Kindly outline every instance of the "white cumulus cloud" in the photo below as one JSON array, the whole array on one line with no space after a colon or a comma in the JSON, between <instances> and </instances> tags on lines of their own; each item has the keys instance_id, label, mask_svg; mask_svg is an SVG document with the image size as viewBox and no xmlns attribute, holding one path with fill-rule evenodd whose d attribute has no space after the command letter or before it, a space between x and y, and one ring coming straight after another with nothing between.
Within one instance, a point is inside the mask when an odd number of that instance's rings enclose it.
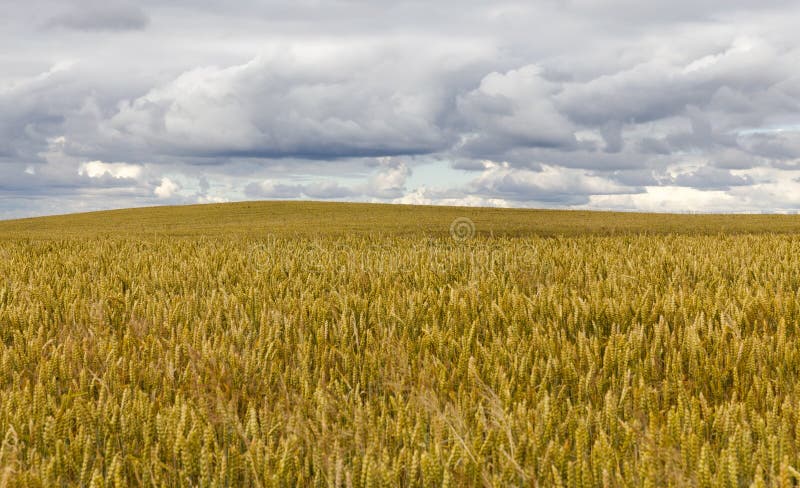
<instances>
[{"instance_id":1,"label":"white cumulus cloud","mask_svg":"<svg viewBox=\"0 0 800 488\"><path fill-rule=\"evenodd\" d=\"M166 199L172 197L181 188L178 184L167 177L163 177L159 185L154 189L154 193L158 198L162 199Z\"/></svg>"}]
</instances>

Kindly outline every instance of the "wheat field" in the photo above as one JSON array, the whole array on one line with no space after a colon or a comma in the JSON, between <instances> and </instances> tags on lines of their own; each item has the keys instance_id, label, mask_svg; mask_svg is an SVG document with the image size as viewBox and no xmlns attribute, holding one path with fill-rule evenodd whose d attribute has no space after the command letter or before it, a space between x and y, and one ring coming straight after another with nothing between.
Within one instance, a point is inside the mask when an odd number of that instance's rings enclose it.
<instances>
[{"instance_id":1,"label":"wheat field","mask_svg":"<svg viewBox=\"0 0 800 488\"><path fill-rule=\"evenodd\" d=\"M318 486L323 487L436 486L794 486L800 481L800 225L797 218L649 216L605 214L527 214L501 211L421 208L327 207L333 221L350 222L353 228L332 231L330 221L307 226L309 207L267 203L259 220L235 217L242 207L230 207L228 219L186 220L186 211L201 215L214 207L174 210L156 210L0 223L0 486ZM447 230L454 214L475 220L478 233L470 239L454 240ZM380 213L407 212L394 234ZM360 210L381 224L371 233ZM570 217L587 222L564 228Z\"/></svg>"}]
</instances>

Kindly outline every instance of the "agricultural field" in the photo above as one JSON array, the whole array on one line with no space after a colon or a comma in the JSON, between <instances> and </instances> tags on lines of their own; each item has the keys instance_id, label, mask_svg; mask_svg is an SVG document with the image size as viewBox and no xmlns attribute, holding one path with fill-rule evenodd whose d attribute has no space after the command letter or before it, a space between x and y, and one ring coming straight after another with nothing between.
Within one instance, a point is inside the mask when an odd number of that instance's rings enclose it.
<instances>
[{"instance_id":1,"label":"agricultural field","mask_svg":"<svg viewBox=\"0 0 800 488\"><path fill-rule=\"evenodd\" d=\"M334 486L363 487L396 486L793 486L800 476L800 216L695 216L267 202L259 203L144 209L0 222L0 486Z\"/></svg>"}]
</instances>

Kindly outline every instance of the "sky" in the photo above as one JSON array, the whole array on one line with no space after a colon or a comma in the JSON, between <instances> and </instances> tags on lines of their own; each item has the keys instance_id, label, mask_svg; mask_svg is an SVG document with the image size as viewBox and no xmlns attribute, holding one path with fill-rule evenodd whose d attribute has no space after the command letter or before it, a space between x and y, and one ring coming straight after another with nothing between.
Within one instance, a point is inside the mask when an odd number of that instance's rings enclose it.
<instances>
[{"instance_id":1,"label":"sky","mask_svg":"<svg viewBox=\"0 0 800 488\"><path fill-rule=\"evenodd\" d=\"M0 0L0 219L137 206L287 199L516 207L693 212L798 212L800 203L800 4L792 0L531 0L525 1L239 0L235 2L140 0Z\"/></svg>"}]
</instances>

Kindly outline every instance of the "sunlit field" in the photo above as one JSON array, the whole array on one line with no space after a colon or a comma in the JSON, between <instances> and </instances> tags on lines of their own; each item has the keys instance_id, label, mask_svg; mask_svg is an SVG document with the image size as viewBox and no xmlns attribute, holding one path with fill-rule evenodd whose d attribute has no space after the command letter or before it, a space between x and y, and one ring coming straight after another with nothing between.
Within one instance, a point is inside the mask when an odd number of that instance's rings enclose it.
<instances>
[{"instance_id":1,"label":"sunlit field","mask_svg":"<svg viewBox=\"0 0 800 488\"><path fill-rule=\"evenodd\" d=\"M0 223L0 483L4 486L587 486L789 486L800 481L800 222L799 216L691 216L303 203L252 203L132 210ZM451 236L451 223L460 216L475 225Z\"/></svg>"}]
</instances>

